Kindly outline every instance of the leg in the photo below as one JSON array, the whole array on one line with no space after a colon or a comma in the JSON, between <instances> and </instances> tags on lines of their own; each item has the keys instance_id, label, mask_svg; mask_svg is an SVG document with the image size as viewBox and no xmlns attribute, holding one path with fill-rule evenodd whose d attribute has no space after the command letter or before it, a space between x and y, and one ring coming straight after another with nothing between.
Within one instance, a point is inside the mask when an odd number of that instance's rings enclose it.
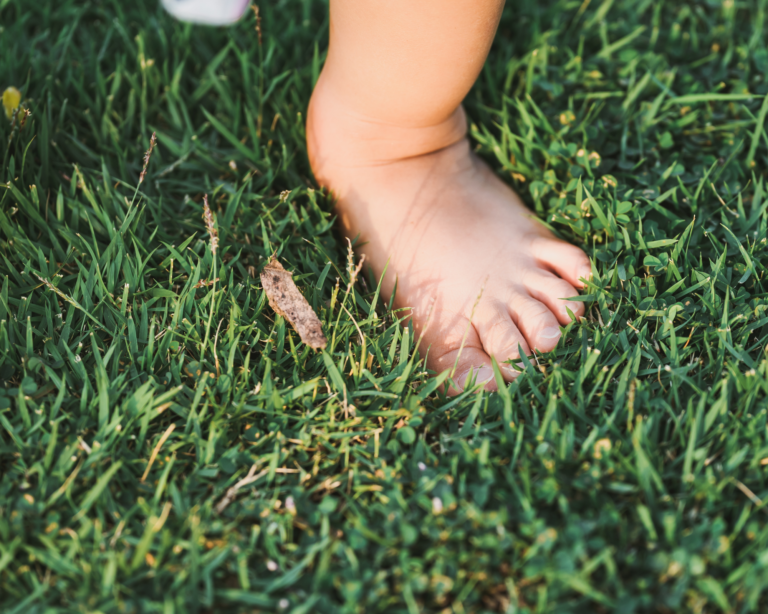
<instances>
[{"instance_id":1,"label":"leg","mask_svg":"<svg viewBox=\"0 0 768 614\"><path fill-rule=\"evenodd\" d=\"M454 379L461 385L472 368L480 381L492 379L490 355L501 364L519 357L519 349L553 350L560 336L559 325L569 322L566 305L577 315L583 314L583 304L560 300L577 295L580 279L589 275L589 261L581 250L555 239L522 204L517 196L470 152L462 103L486 59L504 0L331 0L331 39L328 59L310 103L307 131L310 162L319 181L335 192L340 223L347 237L360 236L363 250L377 277L390 261L382 288L390 295L397 279L396 306L410 307L416 332L425 330L422 350L429 348L428 365L437 371L456 367ZM508 380L515 376L514 369L501 368Z\"/></svg>"}]
</instances>

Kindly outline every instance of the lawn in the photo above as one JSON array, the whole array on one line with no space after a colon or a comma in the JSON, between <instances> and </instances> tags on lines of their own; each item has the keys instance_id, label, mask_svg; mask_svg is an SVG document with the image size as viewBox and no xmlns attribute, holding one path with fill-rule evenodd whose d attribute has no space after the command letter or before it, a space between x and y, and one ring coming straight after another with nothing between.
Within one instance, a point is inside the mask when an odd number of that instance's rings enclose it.
<instances>
[{"instance_id":1,"label":"lawn","mask_svg":"<svg viewBox=\"0 0 768 614\"><path fill-rule=\"evenodd\" d=\"M304 113L327 46L327 3L320 0L272 0L229 29L176 24L154 1L0 0L0 91L11 85L22 91L22 108L0 122L0 606L3 614L405 613L699 613L768 611L768 249L767 0L510 0L488 63L466 102L475 148L554 231L588 251L595 275L585 293L588 317L570 325L554 353L531 356L517 382L494 394L470 392L449 399L415 352L416 339L368 276L351 285L345 244L334 231L332 203L311 177L304 141ZM269 306L258 275L275 252L322 320L329 341L325 352L311 350ZM203 214L203 194L208 194L220 240L215 259ZM153 131L158 139L142 183L139 178Z\"/></svg>"}]
</instances>

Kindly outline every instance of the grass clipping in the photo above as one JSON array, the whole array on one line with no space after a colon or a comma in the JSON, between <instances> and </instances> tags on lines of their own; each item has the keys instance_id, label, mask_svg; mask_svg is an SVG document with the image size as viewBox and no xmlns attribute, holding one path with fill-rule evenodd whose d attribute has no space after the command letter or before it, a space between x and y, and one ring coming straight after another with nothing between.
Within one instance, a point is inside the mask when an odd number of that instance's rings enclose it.
<instances>
[{"instance_id":1,"label":"grass clipping","mask_svg":"<svg viewBox=\"0 0 768 614\"><path fill-rule=\"evenodd\" d=\"M292 274L284 269L277 259L273 256L260 275L262 285L267 295L269 303L275 312L286 319L298 333L303 343L314 349L326 349L327 339L323 332L320 320L305 298L299 291L292 279Z\"/></svg>"}]
</instances>

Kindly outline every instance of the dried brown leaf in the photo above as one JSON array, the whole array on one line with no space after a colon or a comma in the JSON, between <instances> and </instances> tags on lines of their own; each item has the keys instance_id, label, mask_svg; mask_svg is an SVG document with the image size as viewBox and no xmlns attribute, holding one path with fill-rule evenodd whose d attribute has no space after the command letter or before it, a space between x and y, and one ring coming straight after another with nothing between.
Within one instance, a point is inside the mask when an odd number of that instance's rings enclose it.
<instances>
[{"instance_id":1,"label":"dried brown leaf","mask_svg":"<svg viewBox=\"0 0 768 614\"><path fill-rule=\"evenodd\" d=\"M292 279L292 274L284 269L277 259L273 257L260 275L262 285L267 295L269 303L275 312L286 319L298 333L302 341L314 349L324 349L327 344L327 339L322 330L321 322L307 301L299 291Z\"/></svg>"}]
</instances>

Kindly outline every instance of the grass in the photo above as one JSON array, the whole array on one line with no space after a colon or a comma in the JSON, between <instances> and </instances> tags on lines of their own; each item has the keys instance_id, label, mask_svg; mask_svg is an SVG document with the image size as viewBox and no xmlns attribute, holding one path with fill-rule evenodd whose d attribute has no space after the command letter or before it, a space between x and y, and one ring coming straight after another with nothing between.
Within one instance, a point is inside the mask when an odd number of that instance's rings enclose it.
<instances>
[{"instance_id":1,"label":"grass","mask_svg":"<svg viewBox=\"0 0 768 614\"><path fill-rule=\"evenodd\" d=\"M595 266L586 321L571 324L555 352L529 358L523 376L500 392L446 398L414 352L414 338L377 294L375 280L361 280L350 291L345 246L334 234L330 201L316 187L306 161L303 116L327 40L326 4L318 0L263 2L259 37L253 15L227 30L176 24L154 2L0 1L0 87L17 86L31 115L22 128L0 118L0 471L0 601L4 614L247 612L324 613L765 612L768 605L768 312L765 283L768 188L766 0L549 0L509 3L489 61L467 102L476 148L557 233L587 249ZM257 273L276 251L324 322L329 348L314 354L268 306ZM201 206L208 193L221 241L213 261ZM158 138L145 181L136 189L152 131Z\"/></svg>"}]
</instances>

